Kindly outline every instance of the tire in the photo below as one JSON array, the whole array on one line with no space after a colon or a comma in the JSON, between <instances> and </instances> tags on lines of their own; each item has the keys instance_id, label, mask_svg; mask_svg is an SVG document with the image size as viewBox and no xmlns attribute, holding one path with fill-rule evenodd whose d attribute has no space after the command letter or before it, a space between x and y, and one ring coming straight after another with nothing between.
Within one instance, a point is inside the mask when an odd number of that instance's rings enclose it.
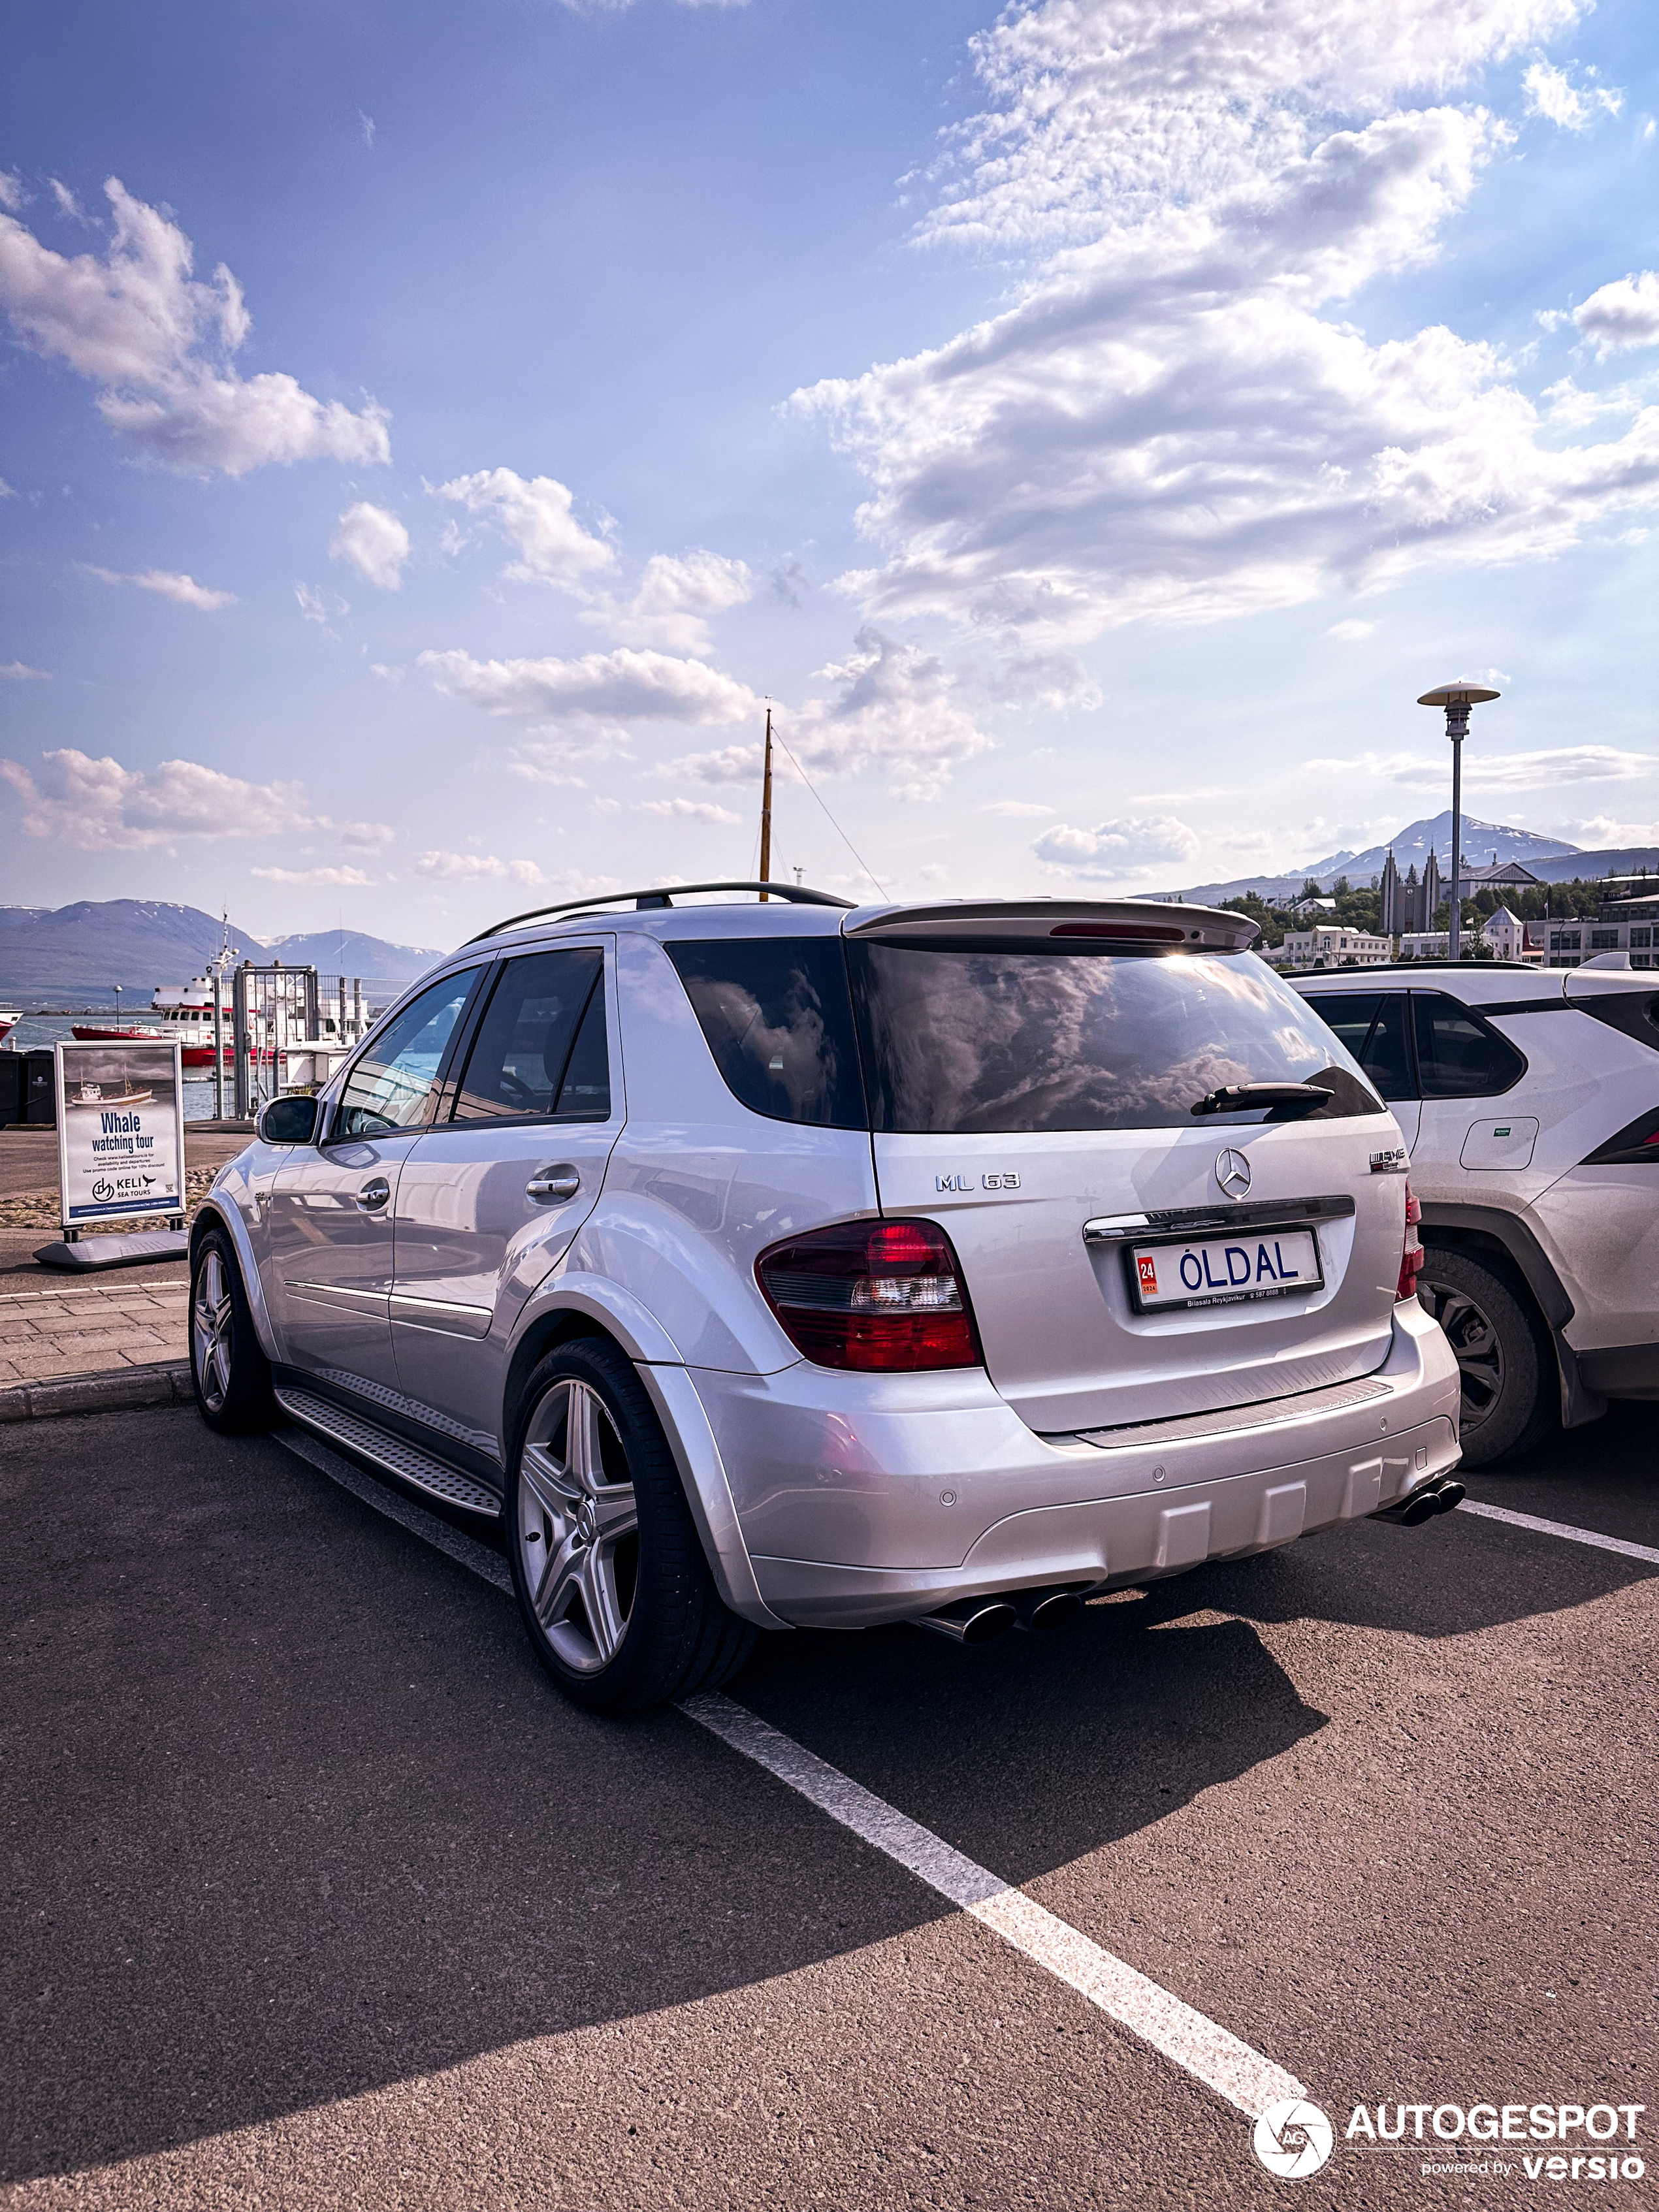
<instances>
[{"instance_id":1,"label":"tire","mask_svg":"<svg viewBox=\"0 0 1659 2212\"><path fill-rule=\"evenodd\" d=\"M1419 1301L1443 1328L1459 1363L1462 1385L1460 1432L1464 1465L1472 1468L1492 1466L1527 1451L1557 1424L1559 1409L1553 1359L1542 1327L1503 1278L1483 1263L1460 1250L1428 1247L1419 1281Z\"/></svg>"},{"instance_id":2,"label":"tire","mask_svg":"<svg viewBox=\"0 0 1659 2212\"><path fill-rule=\"evenodd\" d=\"M665 1434L630 1361L610 1339L586 1338L559 1346L536 1367L525 1387L513 1429L503 1521L514 1583L526 1632L538 1658L568 1698L587 1710L611 1715L637 1712L718 1686L736 1673L752 1651L757 1632L726 1609L716 1591Z\"/></svg>"},{"instance_id":3,"label":"tire","mask_svg":"<svg viewBox=\"0 0 1659 2212\"><path fill-rule=\"evenodd\" d=\"M228 1232L215 1227L202 1234L192 1252L189 1308L190 1364L196 1403L204 1422L221 1434L244 1433L270 1425L274 1415L270 1364L259 1346L240 1269Z\"/></svg>"}]
</instances>

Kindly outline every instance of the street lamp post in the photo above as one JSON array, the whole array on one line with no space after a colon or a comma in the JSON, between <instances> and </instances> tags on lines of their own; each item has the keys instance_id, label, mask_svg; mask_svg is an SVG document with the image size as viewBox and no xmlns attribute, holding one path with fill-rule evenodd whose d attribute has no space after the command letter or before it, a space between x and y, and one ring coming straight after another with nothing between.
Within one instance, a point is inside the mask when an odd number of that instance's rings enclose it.
<instances>
[{"instance_id":1,"label":"street lamp post","mask_svg":"<svg viewBox=\"0 0 1659 2212\"><path fill-rule=\"evenodd\" d=\"M1461 958L1461 755L1462 741L1467 735L1472 704L1494 701L1501 696L1497 690L1466 680L1443 684L1419 697L1419 706L1443 708L1447 735L1452 747L1452 819L1450 861L1449 957L1454 963Z\"/></svg>"}]
</instances>

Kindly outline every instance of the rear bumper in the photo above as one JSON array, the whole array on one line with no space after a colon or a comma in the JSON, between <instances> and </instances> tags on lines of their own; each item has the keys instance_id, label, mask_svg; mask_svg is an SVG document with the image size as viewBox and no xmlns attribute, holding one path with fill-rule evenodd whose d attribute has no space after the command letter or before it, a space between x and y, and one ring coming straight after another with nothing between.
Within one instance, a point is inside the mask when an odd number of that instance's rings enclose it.
<instances>
[{"instance_id":1,"label":"rear bumper","mask_svg":"<svg viewBox=\"0 0 1659 2212\"><path fill-rule=\"evenodd\" d=\"M1305 1533L1368 1515L1457 1462L1458 1369L1439 1327L1413 1302L1396 1308L1389 1358L1364 1381L1233 1412L1067 1438L1036 1437L980 1378L959 1378L957 1405L940 1402L939 1376L910 1404L863 1379L800 1366L763 1379L694 1374L730 1478L760 1593L774 1614L795 1625L853 1627L914 1617L958 1597L1058 1583L1111 1587L1165 1577L1204 1562L1276 1547Z\"/></svg>"}]
</instances>

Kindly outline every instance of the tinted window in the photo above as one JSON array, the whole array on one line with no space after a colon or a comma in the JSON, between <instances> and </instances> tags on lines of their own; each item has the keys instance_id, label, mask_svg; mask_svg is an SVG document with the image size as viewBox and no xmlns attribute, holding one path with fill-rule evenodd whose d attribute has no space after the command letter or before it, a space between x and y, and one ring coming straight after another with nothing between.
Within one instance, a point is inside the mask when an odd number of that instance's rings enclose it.
<instances>
[{"instance_id":1,"label":"tinted window","mask_svg":"<svg viewBox=\"0 0 1659 2212\"><path fill-rule=\"evenodd\" d=\"M596 948L569 948L509 960L495 987L470 1054L453 1112L456 1121L537 1118L605 1119L609 1113L608 1060L601 982L602 956Z\"/></svg>"},{"instance_id":2,"label":"tinted window","mask_svg":"<svg viewBox=\"0 0 1659 2212\"><path fill-rule=\"evenodd\" d=\"M757 1113L787 1121L850 1128L866 1127L842 940L834 938L760 939L669 943L665 949L678 971L720 1073L738 1101Z\"/></svg>"},{"instance_id":3,"label":"tinted window","mask_svg":"<svg viewBox=\"0 0 1659 2212\"><path fill-rule=\"evenodd\" d=\"M1412 999L1421 1094L1425 1098L1486 1096L1502 1092L1512 1085L1525 1071L1526 1061L1519 1052L1468 1009L1442 993L1413 992Z\"/></svg>"},{"instance_id":4,"label":"tinted window","mask_svg":"<svg viewBox=\"0 0 1659 2212\"><path fill-rule=\"evenodd\" d=\"M438 1072L459 1016L480 970L477 968L447 978L422 994L380 1030L353 1066L330 1135L333 1138L374 1135L422 1125L430 1118Z\"/></svg>"},{"instance_id":5,"label":"tinted window","mask_svg":"<svg viewBox=\"0 0 1659 2212\"><path fill-rule=\"evenodd\" d=\"M1417 1097L1407 1035L1407 994L1403 992L1310 998L1309 1002L1333 1030L1385 1102Z\"/></svg>"},{"instance_id":6,"label":"tinted window","mask_svg":"<svg viewBox=\"0 0 1659 2212\"><path fill-rule=\"evenodd\" d=\"M877 1129L912 1132L1011 1132L1188 1126L1194 1103L1219 1086L1249 1081L1317 1082L1334 1093L1323 1116L1381 1110L1354 1063L1304 1000L1255 958L1224 956L1144 957L1086 950L962 950L854 939L848 949ZM1262 1118L1261 1110L1216 1118L1215 1124Z\"/></svg>"}]
</instances>

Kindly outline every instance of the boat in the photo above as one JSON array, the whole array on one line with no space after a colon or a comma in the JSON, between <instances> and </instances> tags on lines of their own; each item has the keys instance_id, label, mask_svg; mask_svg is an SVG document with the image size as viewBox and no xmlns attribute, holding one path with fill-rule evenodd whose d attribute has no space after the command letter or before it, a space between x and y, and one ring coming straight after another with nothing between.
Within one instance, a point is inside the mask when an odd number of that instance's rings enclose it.
<instances>
[{"instance_id":1,"label":"boat","mask_svg":"<svg viewBox=\"0 0 1659 2212\"><path fill-rule=\"evenodd\" d=\"M72 1036L79 1042L179 1042L183 1067L212 1067L215 1060L212 981L204 975L182 986L157 986L152 996L149 1023L115 1025L74 1024ZM222 1006L222 1054L227 1067L234 1060L230 1006L228 996ZM254 1013L255 1036L264 1030L263 1018ZM253 1056L268 1058L268 1049L261 1042Z\"/></svg>"},{"instance_id":2,"label":"boat","mask_svg":"<svg viewBox=\"0 0 1659 2212\"><path fill-rule=\"evenodd\" d=\"M152 1088L123 1083L107 1084L88 1080L79 1083L65 1101L70 1108L111 1111L153 1103L155 1094Z\"/></svg>"},{"instance_id":3,"label":"boat","mask_svg":"<svg viewBox=\"0 0 1659 2212\"><path fill-rule=\"evenodd\" d=\"M215 1060L213 990L211 977L204 974L183 986L157 986L153 994L148 1023L128 1022L118 1025L74 1024L73 1036L77 1042L179 1042L183 1068L212 1068ZM319 1011L319 1036L310 1042L338 1046L357 1041L374 1017L374 1009L365 1009L360 1026L356 1012L345 1012L343 999L337 1010L326 1000ZM264 1064L274 1057L267 1014L257 1006L250 1009L251 1060ZM234 1063L231 991L222 983L222 1060L228 1069ZM280 1032L276 1040L277 1053L286 1054L290 1045Z\"/></svg>"},{"instance_id":4,"label":"boat","mask_svg":"<svg viewBox=\"0 0 1659 2212\"><path fill-rule=\"evenodd\" d=\"M0 1009L0 1042L3 1042L21 1018L19 1012L15 1010Z\"/></svg>"}]
</instances>

